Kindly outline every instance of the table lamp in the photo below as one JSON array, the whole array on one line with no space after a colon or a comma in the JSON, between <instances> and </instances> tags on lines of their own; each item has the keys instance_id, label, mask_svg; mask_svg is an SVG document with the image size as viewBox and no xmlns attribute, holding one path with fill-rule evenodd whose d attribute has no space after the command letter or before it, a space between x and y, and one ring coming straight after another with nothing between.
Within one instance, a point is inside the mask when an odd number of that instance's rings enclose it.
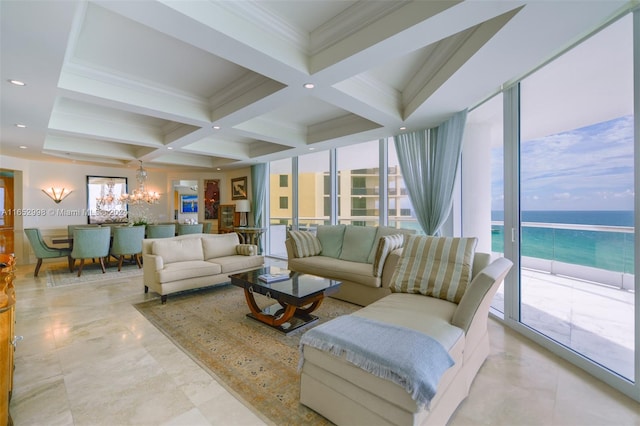
<instances>
[{"instance_id":1,"label":"table lamp","mask_svg":"<svg viewBox=\"0 0 640 426\"><path fill-rule=\"evenodd\" d=\"M240 213L240 226L245 227L247 226L247 214L250 210L250 205L249 200L238 200L240 201L236 201L236 212Z\"/></svg>"}]
</instances>

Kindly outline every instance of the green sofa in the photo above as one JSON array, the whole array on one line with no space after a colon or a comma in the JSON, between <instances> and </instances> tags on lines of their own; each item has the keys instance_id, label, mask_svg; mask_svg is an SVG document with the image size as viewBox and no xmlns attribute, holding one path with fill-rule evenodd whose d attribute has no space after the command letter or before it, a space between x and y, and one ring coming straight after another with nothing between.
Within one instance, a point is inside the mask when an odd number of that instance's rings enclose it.
<instances>
[{"instance_id":1,"label":"green sofa","mask_svg":"<svg viewBox=\"0 0 640 426\"><path fill-rule=\"evenodd\" d=\"M320 225L315 234L308 231L290 231L285 243L288 257L288 269L337 280L342 282L339 292L331 296L336 298L360 305L365 306L389 294L389 283L401 251L397 249L385 254L385 259L377 258L379 245L381 238L400 235L415 234L415 230L399 229L391 227L372 227L349 225ZM296 243L295 237L301 238L310 245L305 253L301 253L300 247ZM382 261L381 269L377 274L374 269L377 260Z\"/></svg>"}]
</instances>

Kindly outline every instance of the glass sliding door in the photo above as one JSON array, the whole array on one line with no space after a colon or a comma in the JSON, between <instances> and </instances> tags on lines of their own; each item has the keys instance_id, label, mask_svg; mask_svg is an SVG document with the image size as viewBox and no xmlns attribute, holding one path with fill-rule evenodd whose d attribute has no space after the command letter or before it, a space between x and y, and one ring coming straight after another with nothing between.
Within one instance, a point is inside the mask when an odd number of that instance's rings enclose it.
<instances>
[{"instance_id":1,"label":"glass sliding door","mask_svg":"<svg viewBox=\"0 0 640 426\"><path fill-rule=\"evenodd\" d=\"M293 191L292 158L275 161L269 163L269 230L268 235L269 239L268 248L268 252L271 256L285 258L287 257L285 245L285 240L287 235L287 231L293 224Z\"/></svg>"},{"instance_id":2,"label":"glass sliding door","mask_svg":"<svg viewBox=\"0 0 640 426\"><path fill-rule=\"evenodd\" d=\"M520 82L520 292L520 322L626 379L634 381L635 312L634 293L634 214L633 53L632 16L628 15L604 29Z\"/></svg>"},{"instance_id":3,"label":"glass sliding door","mask_svg":"<svg viewBox=\"0 0 640 426\"><path fill-rule=\"evenodd\" d=\"M340 224L350 224L362 226L379 226L380 181L379 174L379 144L378 140L340 148L336 150L338 178L338 220Z\"/></svg>"},{"instance_id":4,"label":"glass sliding door","mask_svg":"<svg viewBox=\"0 0 640 426\"><path fill-rule=\"evenodd\" d=\"M304 155L298 157L298 213L299 217L298 224L300 230L307 230L315 232L318 225L330 224L330 184L329 179L330 155L329 150L315 153Z\"/></svg>"}]
</instances>

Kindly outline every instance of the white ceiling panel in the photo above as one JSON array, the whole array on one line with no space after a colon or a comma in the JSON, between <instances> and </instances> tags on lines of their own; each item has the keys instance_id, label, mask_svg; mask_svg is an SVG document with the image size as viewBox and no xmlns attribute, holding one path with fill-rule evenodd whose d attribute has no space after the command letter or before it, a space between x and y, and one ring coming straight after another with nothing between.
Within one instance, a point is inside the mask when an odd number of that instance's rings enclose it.
<instances>
[{"instance_id":1,"label":"white ceiling panel","mask_svg":"<svg viewBox=\"0 0 640 426\"><path fill-rule=\"evenodd\" d=\"M125 166L138 160L166 170L232 168L309 153L309 148L323 149L354 144L397 134L401 125L415 130L436 125L461 109L471 107L572 44L635 3L629 0L552 2L518 0L498 2L450 0L445 2L352 0L348 1L296 0L232 1L200 0L180 2L125 0L71 0L63 2L45 1L0 1L0 154L14 157ZM9 79L22 79L28 84L20 88L9 83ZM304 89L304 83L315 83L315 89Z\"/></svg>"}]
</instances>

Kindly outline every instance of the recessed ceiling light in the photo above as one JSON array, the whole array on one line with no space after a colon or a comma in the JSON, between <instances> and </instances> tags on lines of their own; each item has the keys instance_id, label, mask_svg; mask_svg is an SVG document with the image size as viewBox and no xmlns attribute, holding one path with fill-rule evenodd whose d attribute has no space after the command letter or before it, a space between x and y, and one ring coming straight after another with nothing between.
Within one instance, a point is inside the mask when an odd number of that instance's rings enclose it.
<instances>
[{"instance_id":1,"label":"recessed ceiling light","mask_svg":"<svg viewBox=\"0 0 640 426\"><path fill-rule=\"evenodd\" d=\"M221 127L217 125L216 125L212 127L214 128L212 129L219 130Z\"/></svg>"},{"instance_id":2,"label":"recessed ceiling light","mask_svg":"<svg viewBox=\"0 0 640 426\"><path fill-rule=\"evenodd\" d=\"M316 149L314 147L310 147L309 150L312 151Z\"/></svg>"},{"instance_id":3,"label":"recessed ceiling light","mask_svg":"<svg viewBox=\"0 0 640 426\"><path fill-rule=\"evenodd\" d=\"M25 124L17 123L14 125L19 128L26 128L27 126Z\"/></svg>"},{"instance_id":4,"label":"recessed ceiling light","mask_svg":"<svg viewBox=\"0 0 640 426\"><path fill-rule=\"evenodd\" d=\"M222 169L219 167L217 167L216 170L219 171Z\"/></svg>"},{"instance_id":5,"label":"recessed ceiling light","mask_svg":"<svg viewBox=\"0 0 640 426\"><path fill-rule=\"evenodd\" d=\"M406 128L407 127L404 126L400 127L400 130L406 130Z\"/></svg>"},{"instance_id":6,"label":"recessed ceiling light","mask_svg":"<svg viewBox=\"0 0 640 426\"><path fill-rule=\"evenodd\" d=\"M304 88L309 89L313 89L315 86L315 84L311 83L305 83L303 86Z\"/></svg>"},{"instance_id":7,"label":"recessed ceiling light","mask_svg":"<svg viewBox=\"0 0 640 426\"><path fill-rule=\"evenodd\" d=\"M18 147L21 149L27 149L27 146L22 145Z\"/></svg>"},{"instance_id":8,"label":"recessed ceiling light","mask_svg":"<svg viewBox=\"0 0 640 426\"><path fill-rule=\"evenodd\" d=\"M23 81L12 79L7 80L12 84L14 85L21 86L26 86L26 83L22 82Z\"/></svg>"},{"instance_id":9,"label":"recessed ceiling light","mask_svg":"<svg viewBox=\"0 0 640 426\"><path fill-rule=\"evenodd\" d=\"M169 147L171 146L167 147L168 150L173 150L173 147Z\"/></svg>"}]
</instances>

